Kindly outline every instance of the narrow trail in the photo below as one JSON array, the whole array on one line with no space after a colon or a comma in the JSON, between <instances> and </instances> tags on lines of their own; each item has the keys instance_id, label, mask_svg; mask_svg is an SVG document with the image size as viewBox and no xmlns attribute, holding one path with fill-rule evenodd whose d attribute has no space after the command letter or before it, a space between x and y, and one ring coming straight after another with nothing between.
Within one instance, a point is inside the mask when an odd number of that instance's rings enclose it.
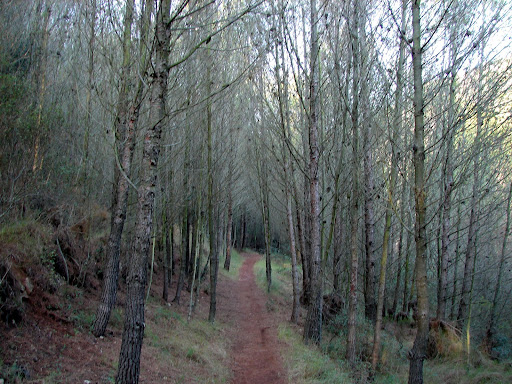
<instances>
[{"instance_id":1,"label":"narrow trail","mask_svg":"<svg viewBox=\"0 0 512 384\"><path fill-rule=\"evenodd\" d=\"M285 384L287 380L279 352L279 344L277 337L276 320L267 312L265 295L257 285L253 271L254 264L262 257L257 254L243 254L244 262L240 270L239 280L226 282L220 293L226 298L220 312L225 314L234 325L233 333L234 343L231 359L231 364L234 375L232 384Z\"/></svg>"}]
</instances>

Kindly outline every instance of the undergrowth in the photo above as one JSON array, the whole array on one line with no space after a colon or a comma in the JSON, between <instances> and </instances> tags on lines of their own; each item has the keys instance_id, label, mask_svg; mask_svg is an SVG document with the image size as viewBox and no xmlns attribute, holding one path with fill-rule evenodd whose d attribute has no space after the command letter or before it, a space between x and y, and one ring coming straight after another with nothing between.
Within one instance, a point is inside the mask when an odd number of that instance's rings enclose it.
<instances>
[{"instance_id":1,"label":"undergrowth","mask_svg":"<svg viewBox=\"0 0 512 384\"><path fill-rule=\"evenodd\" d=\"M238 280L239 276L239 271L243 263L243 260L239 252L233 248L231 250L230 270L226 271L223 267L224 260L222 260L222 264L220 269L219 267L219 269L223 274L231 279L236 280Z\"/></svg>"},{"instance_id":2,"label":"undergrowth","mask_svg":"<svg viewBox=\"0 0 512 384\"><path fill-rule=\"evenodd\" d=\"M346 383L353 383L348 367L341 361L333 359L331 355L325 352L324 346L318 347L311 345L305 345L302 338L301 329L287 322L282 322L278 327L278 338L287 345L281 352L290 383L311 384ZM285 306L286 310L291 307L290 299L292 294L291 277L291 261L287 256L279 254L272 254L272 284L267 300L267 309L271 311L278 305ZM254 270L258 286L265 292L267 288L265 259L263 256L255 265Z\"/></svg>"},{"instance_id":3,"label":"undergrowth","mask_svg":"<svg viewBox=\"0 0 512 384\"><path fill-rule=\"evenodd\" d=\"M193 319L187 323L186 316L174 311L171 307L156 305L148 310L148 321L145 332L145 343L151 350L151 354L156 362L165 364L176 374L175 378L179 378L179 374L186 373L187 377L195 382L208 383L228 383L230 372L227 367L229 346L224 334L225 325L218 323L212 324L204 320Z\"/></svg>"},{"instance_id":4,"label":"undergrowth","mask_svg":"<svg viewBox=\"0 0 512 384\"><path fill-rule=\"evenodd\" d=\"M288 381L295 383L365 383L369 381L371 351L373 343L373 324L359 312L357 320L357 345L358 361L354 367L349 366L344 358L346 350L347 314L345 309L329 324L323 324L323 340L320 346L306 346L302 338L302 328L283 321L278 328L279 339L287 345L281 353L288 372ZM450 340L446 339L443 346L451 351L449 355L424 361L424 383L459 384L512 383L512 362L497 363L475 349L468 360L461 349L450 344ZM381 384L407 383L409 363L407 355L414 339L414 333L408 324L385 319L381 342L380 363L372 383ZM291 309L291 267L289 258L282 255L272 255L272 284L267 300L267 309L273 309L278 303L286 311ZM263 255L254 268L258 286L265 292L267 288L265 260ZM306 308L301 309L304 322Z\"/></svg>"},{"instance_id":5,"label":"undergrowth","mask_svg":"<svg viewBox=\"0 0 512 384\"><path fill-rule=\"evenodd\" d=\"M272 272L271 276L272 280L270 291L271 296L269 299L275 298L288 299L292 297L291 274L291 262L287 256L280 254L272 254L271 261ZM255 263L254 270L255 275L258 286L265 291L267 290L266 271L266 261L264 256Z\"/></svg>"},{"instance_id":6,"label":"undergrowth","mask_svg":"<svg viewBox=\"0 0 512 384\"><path fill-rule=\"evenodd\" d=\"M288 374L288 378L289 382L304 384L352 383L353 382L344 364L337 363L319 349L313 346L309 346L305 345L298 329L286 323L281 323L278 328L278 338L288 346L286 353L282 353Z\"/></svg>"}]
</instances>

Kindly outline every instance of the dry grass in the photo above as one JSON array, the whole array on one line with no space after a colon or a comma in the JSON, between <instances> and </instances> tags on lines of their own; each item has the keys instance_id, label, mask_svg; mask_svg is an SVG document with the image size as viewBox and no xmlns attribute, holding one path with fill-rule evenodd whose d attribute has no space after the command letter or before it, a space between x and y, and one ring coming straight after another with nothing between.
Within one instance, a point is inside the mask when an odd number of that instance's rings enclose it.
<instances>
[{"instance_id":1,"label":"dry grass","mask_svg":"<svg viewBox=\"0 0 512 384\"><path fill-rule=\"evenodd\" d=\"M224 325L219 323L212 324L204 320L193 319L189 322L186 321L186 316L176 311L171 307L158 304L149 304L147 310L147 317L148 321L145 333L145 344L146 352L144 357L151 360L152 378L156 376L164 382L205 383L227 383L230 377L230 371L227 366L229 346L226 339Z\"/></svg>"}]
</instances>

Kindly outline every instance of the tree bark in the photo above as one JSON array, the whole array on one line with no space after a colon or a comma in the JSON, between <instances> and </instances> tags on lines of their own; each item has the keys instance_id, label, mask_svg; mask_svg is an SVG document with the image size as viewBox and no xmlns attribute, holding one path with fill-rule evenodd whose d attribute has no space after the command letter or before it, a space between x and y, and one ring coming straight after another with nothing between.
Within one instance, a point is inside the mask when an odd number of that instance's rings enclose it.
<instances>
[{"instance_id":1,"label":"tree bark","mask_svg":"<svg viewBox=\"0 0 512 384\"><path fill-rule=\"evenodd\" d=\"M457 326L462 330L468 318L468 312L470 305L470 301L472 289L473 273L476 256L476 243L477 227L476 223L477 217L477 206L479 199L479 195L478 191L480 180L480 160L479 156L480 148L480 136L483 123L482 107L480 103L482 94L481 96L483 69L483 63L480 61L479 76L479 83L477 105L477 119L476 134L473 145L473 181L471 201L471 208L469 220L467 245L466 247L464 272L461 290L461 295L457 317Z\"/></svg>"},{"instance_id":2,"label":"tree bark","mask_svg":"<svg viewBox=\"0 0 512 384\"><path fill-rule=\"evenodd\" d=\"M359 175L360 171L359 148L359 83L361 67L360 62L360 51L359 46L361 37L359 27L360 19L360 5L359 1L354 1L353 25L351 26L350 41L352 50L353 64L352 103L351 119L352 121L352 158L351 171L352 185L350 217L351 217L350 255L350 274L349 297L348 324L346 357L350 364L354 365L356 361L356 330L357 298L359 250L358 241L359 223Z\"/></svg>"},{"instance_id":3,"label":"tree bark","mask_svg":"<svg viewBox=\"0 0 512 384\"><path fill-rule=\"evenodd\" d=\"M412 52L414 83L414 132L413 159L415 174L414 187L416 220L415 222L416 258L415 272L418 309L417 310L417 332L413 347L409 353L410 366L409 371L409 384L423 384L423 363L426 357L427 351L429 327L429 306L427 284L427 257L426 252L427 248L426 233L426 195L424 165L425 159L424 128L424 101L422 71L422 57L420 11L420 0L412 0L413 45Z\"/></svg>"},{"instance_id":4,"label":"tree bark","mask_svg":"<svg viewBox=\"0 0 512 384\"><path fill-rule=\"evenodd\" d=\"M172 223L170 226L169 224L167 216L165 216L164 225L163 225L165 249L164 262L164 281L163 292L162 297L165 302L168 302L168 295L171 277L172 275L170 270L172 261L172 252L171 245L170 232L172 229Z\"/></svg>"},{"instance_id":5,"label":"tree bark","mask_svg":"<svg viewBox=\"0 0 512 384\"><path fill-rule=\"evenodd\" d=\"M300 309L299 286L297 266L297 256L295 234L295 230L293 220L291 179L293 179L293 174L288 146L290 145L290 118L288 98L288 74L286 66L283 43L280 50L277 43L275 48L276 66L276 78L278 90L279 112L282 139L281 146L283 164L286 204L286 209L287 221L292 267L292 278L293 300L292 307L291 322L297 323L300 315ZM282 0L280 3L279 22L279 35L284 39L282 20L282 16L284 12ZM283 74L281 79L281 70Z\"/></svg>"},{"instance_id":6,"label":"tree bark","mask_svg":"<svg viewBox=\"0 0 512 384\"><path fill-rule=\"evenodd\" d=\"M50 21L52 11L51 4L45 4L41 1L38 5L39 10L42 12L43 25L41 31L40 40L39 63L36 81L38 89L37 100L37 107L36 134L33 151L33 161L32 170L34 174L43 168L42 167L44 157L42 153L41 143L43 131L42 126L42 122L44 106L44 100L47 89L47 78L46 76L48 60L48 45L50 33L49 23Z\"/></svg>"},{"instance_id":7,"label":"tree bark","mask_svg":"<svg viewBox=\"0 0 512 384\"><path fill-rule=\"evenodd\" d=\"M404 276L403 280L404 282L402 304L402 312L408 312L409 294L410 291L409 286L409 273L411 261L410 253L412 236L411 232L407 230L406 235L405 260L404 263ZM406 228L411 228L412 215L407 211L407 219ZM412 188L408 188L407 187L407 182L404 183L404 188L407 188L407 191L411 196L409 200L413 200L413 192ZM408 177L408 172L405 166L404 174L407 179ZM402 204L407 204L407 200L403 199Z\"/></svg>"},{"instance_id":8,"label":"tree bark","mask_svg":"<svg viewBox=\"0 0 512 384\"><path fill-rule=\"evenodd\" d=\"M96 0L91 0L90 11L89 41L88 43L89 47L88 56L88 81L86 91L86 117L83 149L84 153L82 163L84 174L83 178L84 182L84 186L87 185L89 153L89 139L91 127L92 115L92 93L94 85L94 48L96 33L95 33L97 14L97 5ZM127 4L127 11L130 6L131 5Z\"/></svg>"},{"instance_id":9,"label":"tree bark","mask_svg":"<svg viewBox=\"0 0 512 384\"><path fill-rule=\"evenodd\" d=\"M456 80L457 67L456 66L457 57L455 43L456 36L453 25L450 35L450 63L451 67L450 74L449 99L448 110L448 122L447 131L445 135L447 139L446 144L446 151L444 168L443 187L444 196L442 216L441 253L440 258L440 271L438 289L437 295L438 303L436 314L437 319L442 320L446 318L447 290L448 265L451 224L451 203L453 187L454 183L453 178L453 166L452 162L453 142L456 127L455 104Z\"/></svg>"},{"instance_id":10,"label":"tree bark","mask_svg":"<svg viewBox=\"0 0 512 384\"><path fill-rule=\"evenodd\" d=\"M389 191L390 195L388 210L391 211L393 207L392 205L394 190L396 186L400 157L396 150L397 142L402 130L403 96L403 92L404 84L403 75L405 63L406 43L404 34L406 33L407 19L407 7L406 0L402 0L401 9L401 26L398 65L396 75L397 86L395 96L395 105L393 119L393 132L391 136L392 156ZM398 258L397 262L398 268L392 308L393 316L397 310L401 273L402 254L403 246L403 225L401 224L399 228L399 233ZM404 180L401 196L401 223L403 223L405 214L406 186L407 184ZM406 166L403 171L406 173ZM391 221L386 227L391 225Z\"/></svg>"},{"instance_id":11,"label":"tree bark","mask_svg":"<svg viewBox=\"0 0 512 384\"><path fill-rule=\"evenodd\" d=\"M383 239L383 245L381 261L375 326L374 333L374 342L372 354L372 371L376 370L379 359L380 350L381 330L384 300L384 293L386 282L386 273L388 253L388 246L390 237L393 206L394 202L394 191L397 177L398 161L395 145L397 144L397 139L401 131L402 110L401 105L403 90L403 69L405 61L405 41L403 36L400 36L399 56L396 76L397 78L397 86L395 96L395 107L393 119L393 131L391 135L392 154L391 157L391 166L388 190L388 202L385 217L385 221ZM406 1L402 0L401 25L401 33L405 33L406 25ZM398 273L393 305L393 314L396 309L400 275ZM405 193L405 186L402 194L402 206ZM400 244L402 243L402 230L400 230ZM398 264L398 272L402 268ZM401 249L400 245L399 255L400 260Z\"/></svg>"},{"instance_id":12,"label":"tree bark","mask_svg":"<svg viewBox=\"0 0 512 384\"><path fill-rule=\"evenodd\" d=\"M267 292L270 292L272 281L271 250L271 243L270 222L268 179L268 174L266 162L261 157L257 149L257 169L260 194L260 202L264 231L265 255L266 274L267 286Z\"/></svg>"},{"instance_id":13,"label":"tree bark","mask_svg":"<svg viewBox=\"0 0 512 384\"><path fill-rule=\"evenodd\" d=\"M450 317L452 320L456 319L457 305L457 295L458 289L457 285L458 277L458 271L460 255L460 245L461 235L460 237L461 229L461 204L459 204L457 210L457 225L456 236L457 234L455 245L455 252L453 274L453 284L452 291L451 306Z\"/></svg>"},{"instance_id":14,"label":"tree bark","mask_svg":"<svg viewBox=\"0 0 512 384\"><path fill-rule=\"evenodd\" d=\"M319 155L320 157L318 138L318 115L317 94L319 85L318 74L316 68L318 64L319 43L317 32L318 15L317 11L316 0L311 0L311 11L310 15L311 31L311 43L310 73L309 94L310 98L309 113L309 179L311 230L309 237L311 241L311 303L309 304L308 311L304 328L304 340L307 345L310 342L317 344L321 342L322 328L322 287L323 283L321 259L320 218L319 171Z\"/></svg>"},{"instance_id":15,"label":"tree bark","mask_svg":"<svg viewBox=\"0 0 512 384\"><path fill-rule=\"evenodd\" d=\"M209 315L208 319L212 324L215 320L216 312L216 291L218 267L218 253L215 228L213 187L214 182L213 175L213 157L212 134L212 110L211 99L208 97L207 104L207 159L208 181L208 223L209 233L210 255L210 288L209 286L210 302ZM207 77L207 94L211 96L211 53L209 48L207 48L207 58L208 62Z\"/></svg>"},{"instance_id":16,"label":"tree bark","mask_svg":"<svg viewBox=\"0 0 512 384\"><path fill-rule=\"evenodd\" d=\"M498 317L497 311L498 305L498 301L501 288L501 284L506 260L506 252L508 237L510 232L512 189L512 182L509 188L509 192L506 205L506 221L502 245L500 254L500 258L498 270L498 274L492 302L490 314L486 334L487 342L488 346L492 346L493 340L496 333L495 325Z\"/></svg>"},{"instance_id":17,"label":"tree bark","mask_svg":"<svg viewBox=\"0 0 512 384\"><path fill-rule=\"evenodd\" d=\"M230 270L231 254L232 242L233 210L232 205L233 207L232 187L233 189L232 182L233 182L232 177L233 170L231 166L232 162L230 162L228 174L228 204L226 236L226 256L224 264L224 269L228 271ZM231 147L233 147L233 143L231 143Z\"/></svg>"},{"instance_id":18,"label":"tree bark","mask_svg":"<svg viewBox=\"0 0 512 384\"><path fill-rule=\"evenodd\" d=\"M295 204L295 212L297 227L297 233L299 250L302 266L302 291L303 303L307 305L309 304L310 290L311 285L310 278L310 264L309 255L306 251L305 228L305 220L303 212L300 208L297 186L295 180L291 180ZM292 162L291 165L291 173L294 174L294 167Z\"/></svg>"},{"instance_id":19,"label":"tree bark","mask_svg":"<svg viewBox=\"0 0 512 384\"><path fill-rule=\"evenodd\" d=\"M187 127L186 130L185 148L184 153L183 189L184 198L182 216L181 241L181 252L180 269L175 297L174 297L173 302L180 303L181 293L185 283L185 279L188 277L190 257L189 240L190 231L189 230L189 226L191 222L189 209L190 201L189 178L190 180L190 156L191 134L191 127Z\"/></svg>"},{"instance_id":20,"label":"tree bark","mask_svg":"<svg viewBox=\"0 0 512 384\"><path fill-rule=\"evenodd\" d=\"M137 384L139 380L140 366L140 360L145 324L144 316L145 292L147 277L147 266L151 235L158 162L162 129L166 113L166 102L170 32L169 23L170 16L171 0L163 0L160 4L157 16L155 50L155 70L152 84L153 90L151 100L151 116L154 123L145 134L140 174L140 183L138 190L137 216L134 237L134 242L129 261L124 327L117 374L116 379L116 384Z\"/></svg>"},{"instance_id":21,"label":"tree bark","mask_svg":"<svg viewBox=\"0 0 512 384\"><path fill-rule=\"evenodd\" d=\"M118 109L114 128L116 136L115 153L116 159L120 154L121 158L115 164L115 175L113 189L111 228L106 250L106 263L100 301L97 309L92 332L96 337L104 335L113 308L116 300L119 271L119 264L121 241L126 216L129 187L128 177L131 173L131 168L135 144L136 125L138 121L140 100L136 100L142 96L142 89L140 84L134 104L130 107L128 99L128 85L130 74L131 33L133 18L134 0L127 1L124 23L123 48L123 65L121 75L121 86L118 97Z\"/></svg>"},{"instance_id":22,"label":"tree bark","mask_svg":"<svg viewBox=\"0 0 512 384\"><path fill-rule=\"evenodd\" d=\"M345 235L345 221L343 218L343 214L342 207L338 207L339 212L336 216L335 229L336 232L334 245L333 266L333 292L341 297L343 296L342 273L342 261L346 259L345 254L345 248L343 242L343 238Z\"/></svg>"},{"instance_id":23,"label":"tree bark","mask_svg":"<svg viewBox=\"0 0 512 384\"><path fill-rule=\"evenodd\" d=\"M367 122L363 133L364 141L363 145L364 147L364 198L365 252L366 256L365 265L366 270L365 277L365 287L364 291L365 303L365 316L372 321L376 321L376 316L377 304L375 298L375 276L375 240L374 195L374 188L375 190L373 171L373 161L372 148L370 143L371 125ZM363 98L367 96L365 91ZM391 219L388 224L391 225ZM393 162L391 167L394 168ZM393 188L390 184L389 188ZM390 183L395 181L393 179Z\"/></svg>"}]
</instances>

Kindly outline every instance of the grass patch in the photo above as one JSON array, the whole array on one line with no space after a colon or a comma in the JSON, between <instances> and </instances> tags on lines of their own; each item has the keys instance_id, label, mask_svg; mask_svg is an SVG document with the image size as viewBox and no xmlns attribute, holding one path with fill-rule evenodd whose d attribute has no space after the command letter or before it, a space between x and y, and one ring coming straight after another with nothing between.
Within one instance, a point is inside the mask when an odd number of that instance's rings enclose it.
<instances>
[{"instance_id":1,"label":"grass patch","mask_svg":"<svg viewBox=\"0 0 512 384\"><path fill-rule=\"evenodd\" d=\"M225 383L229 381L230 376L228 352L229 348L228 342L224 336L224 325L218 322L212 324L203 320L193 319L187 323L181 314L177 313L170 307L155 306L148 316L152 321L148 321L145 332L145 344L155 350L150 353L159 361L164 362L177 372L190 372L189 378L195 382L208 383Z\"/></svg>"},{"instance_id":2,"label":"grass patch","mask_svg":"<svg viewBox=\"0 0 512 384\"><path fill-rule=\"evenodd\" d=\"M425 362L424 371L425 382L440 382L448 384L464 383L471 384L491 384L512 383L512 371L507 369L507 365L493 361L484 356L477 351L473 351L471 358L471 365L467 365L461 355L461 360L457 361L446 359L435 359Z\"/></svg>"},{"instance_id":3,"label":"grass patch","mask_svg":"<svg viewBox=\"0 0 512 384\"><path fill-rule=\"evenodd\" d=\"M7 224L0 228L0 241L7 243L14 243L19 246L24 245L27 251L40 245L41 240L47 241L51 235L49 229L45 226L33 219L26 219Z\"/></svg>"},{"instance_id":4,"label":"grass patch","mask_svg":"<svg viewBox=\"0 0 512 384\"><path fill-rule=\"evenodd\" d=\"M95 318L95 314L89 310L76 310L70 315L70 319L74 324L77 330L81 332L90 331Z\"/></svg>"},{"instance_id":5,"label":"grass patch","mask_svg":"<svg viewBox=\"0 0 512 384\"><path fill-rule=\"evenodd\" d=\"M32 219L26 219L2 226L0 229L0 243L2 246L0 250L0 261L7 258L8 254L11 254L15 261L31 265L40 264L47 255L48 251L46 249L51 242L51 233L50 228Z\"/></svg>"},{"instance_id":6,"label":"grass patch","mask_svg":"<svg viewBox=\"0 0 512 384\"><path fill-rule=\"evenodd\" d=\"M279 324L278 331L278 338L289 346L283 356L285 366L288 372L289 382L304 384L351 383L353 382L348 372L348 368L338 362L332 360L328 355L324 354L316 347L304 345L302 338L298 333L290 324Z\"/></svg>"},{"instance_id":7,"label":"grass patch","mask_svg":"<svg viewBox=\"0 0 512 384\"><path fill-rule=\"evenodd\" d=\"M291 267L291 262L288 256L280 254L271 254L272 278L272 283L269 292L271 296L277 296L281 299L289 300L292 296ZM264 255L260 260L255 263L254 270L256 281L259 287L266 292L267 291L266 268L266 263Z\"/></svg>"},{"instance_id":8,"label":"grass patch","mask_svg":"<svg viewBox=\"0 0 512 384\"><path fill-rule=\"evenodd\" d=\"M124 321L124 309L120 307L116 307L112 310L109 322L109 323L111 327L121 330L123 329Z\"/></svg>"},{"instance_id":9,"label":"grass patch","mask_svg":"<svg viewBox=\"0 0 512 384\"><path fill-rule=\"evenodd\" d=\"M287 345L282 351L282 356L288 375L288 382L292 383L305 384L352 383L350 371L343 361L333 357L316 346L304 345L300 329L286 322L278 325L278 338ZM292 292L291 269L291 261L288 256L280 254L272 254L272 283L269 295L267 297L267 309L272 311L275 306L291 308ZM254 265L254 272L258 286L266 292L267 287L265 258L263 257Z\"/></svg>"},{"instance_id":10,"label":"grass patch","mask_svg":"<svg viewBox=\"0 0 512 384\"><path fill-rule=\"evenodd\" d=\"M243 260L239 252L233 248L231 249L231 253L230 270L228 271L224 270L224 267L220 268L221 273L229 278L234 280L238 280L239 278L239 271L243 263Z\"/></svg>"},{"instance_id":11,"label":"grass patch","mask_svg":"<svg viewBox=\"0 0 512 384\"><path fill-rule=\"evenodd\" d=\"M28 377L28 370L22 365L21 365L16 361L11 365L6 365L0 358L0 378L5 379L7 383L16 383L21 382Z\"/></svg>"}]
</instances>

